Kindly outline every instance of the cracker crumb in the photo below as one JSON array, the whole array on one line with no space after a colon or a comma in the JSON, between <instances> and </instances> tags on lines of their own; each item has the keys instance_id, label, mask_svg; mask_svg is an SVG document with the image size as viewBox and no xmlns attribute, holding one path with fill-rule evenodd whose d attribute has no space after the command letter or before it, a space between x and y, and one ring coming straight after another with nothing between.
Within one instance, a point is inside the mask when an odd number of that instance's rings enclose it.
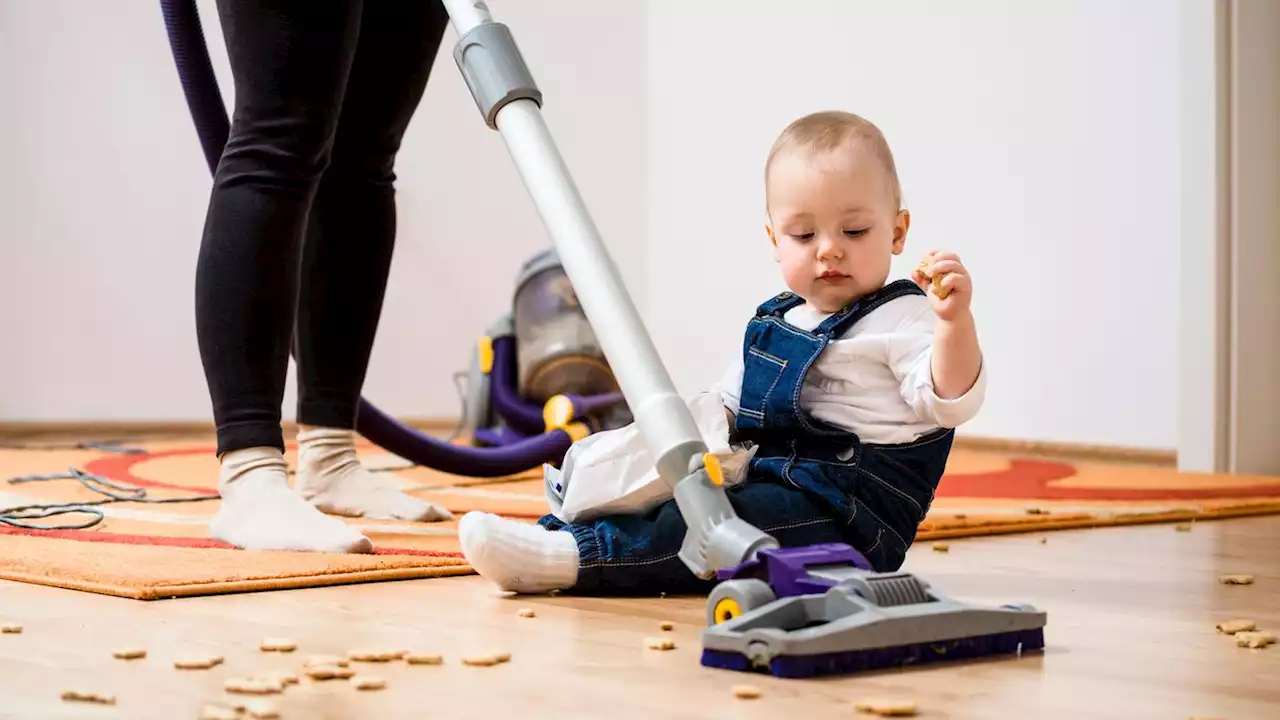
<instances>
[{"instance_id":1,"label":"cracker crumb","mask_svg":"<svg viewBox=\"0 0 1280 720\"><path fill-rule=\"evenodd\" d=\"M1254 576L1250 574L1226 574L1219 577L1220 583L1231 585L1248 585L1253 583Z\"/></svg>"},{"instance_id":2,"label":"cracker crumb","mask_svg":"<svg viewBox=\"0 0 1280 720\"><path fill-rule=\"evenodd\" d=\"M241 677L226 680L224 684L224 690L230 693L251 694L257 695L283 693L284 683L278 680L260 677Z\"/></svg>"},{"instance_id":3,"label":"cracker crumb","mask_svg":"<svg viewBox=\"0 0 1280 720\"><path fill-rule=\"evenodd\" d=\"M1046 537L1042 537L1039 541L1041 545L1046 544L1047 544L1047 539Z\"/></svg>"},{"instance_id":4,"label":"cracker crumb","mask_svg":"<svg viewBox=\"0 0 1280 720\"><path fill-rule=\"evenodd\" d=\"M921 276L930 279L931 283L931 288L936 296L940 299L945 299L949 294L950 290L942 286L942 281L949 273L940 273L931 277L925 273L929 266L928 261L922 261L917 267Z\"/></svg>"},{"instance_id":5,"label":"cracker crumb","mask_svg":"<svg viewBox=\"0 0 1280 720\"><path fill-rule=\"evenodd\" d=\"M871 699L859 701L854 706L859 712L876 714L883 716L902 716L915 715L918 707L914 701L904 700Z\"/></svg>"},{"instance_id":6,"label":"cracker crumb","mask_svg":"<svg viewBox=\"0 0 1280 720\"><path fill-rule=\"evenodd\" d=\"M349 660L365 662L387 662L401 658L408 652L404 650L374 649L359 649L348 652Z\"/></svg>"},{"instance_id":7,"label":"cracker crumb","mask_svg":"<svg viewBox=\"0 0 1280 720\"><path fill-rule=\"evenodd\" d=\"M438 653L407 653L404 658L409 665L438 665L443 664L443 656Z\"/></svg>"},{"instance_id":8,"label":"cracker crumb","mask_svg":"<svg viewBox=\"0 0 1280 720\"><path fill-rule=\"evenodd\" d=\"M117 659L128 660L145 658L147 654L146 650L142 648L124 648L112 652L113 657Z\"/></svg>"},{"instance_id":9,"label":"cracker crumb","mask_svg":"<svg viewBox=\"0 0 1280 720\"><path fill-rule=\"evenodd\" d=\"M1026 508L1026 514L1031 515L1046 515L1051 513L1048 510L1041 508L1036 507Z\"/></svg>"},{"instance_id":10,"label":"cracker crumb","mask_svg":"<svg viewBox=\"0 0 1280 720\"><path fill-rule=\"evenodd\" d=\"M386 687L386 681L378 677L357 675L350 679L351 684L358 690L379 690Z\"/></svg>"},{"instance_id":11,"label":"cracker crumb","mask_svg":"<svg viewBox=\"0 0 1280 720\"><path fill-rule=\"evenodd\" d=\"M935 543L932 547L935 552L945 553L949 552L949 543Z\"/></svg>"},{"instance_id":12,"label":"cracker crumb","mask_svg":"<svg viewBox=\"0 0 1280 720\"><path fill-rule=\"evenodd\" d=\"M665 621L659 624L662 631L672 631L675 627L673 622Z\"/></svg>"},{"instance_id":13,"label":"cracker crumb","mask_svg":"<svg viewBox=\"0 0 1280 720\"><path fill-rule=\"evenodd\" d=\"M7 634L19 634L23 632L23 626L19 624L10 623L6 624L0 625L0 633Z\"/></svg>"},{"instance_id":14,"label":"cracker crumb","mask_svg":"<svg viewBox=\"0 0 1280 720\"><path fill-rule=\"evenodd\" d=\"M1273 643L1278 639L1275 633L1264 631L1243 631L1235 634L1236 642L1237 646L1251 648L1264 648Z\"/></svg>"},{"instance_id":15,"label":"cracker crumb","mask_svg":"<svg viewBox=\"0 0 1280 720\"><path fill-rule=\"evenodd\" d=\"M346 679L355 675L355 671L348 667L333 665L309 665L304 671L307 676L314 680L320 681L334 679Z\"/></svg>"},{"instance_id":16,"label":"cracker crumb","mask_svg":"<svg viewBox=\"0 0 1280 720\"><path fill-rule=\"evenodd\" d=\"M99 692L87 691L80 689L70 689L62 691L61 698L64 701L84 702L107 705L115 705L116 699L114 695Z\"/></svg>"},{"instance_id":17,"label":"cracker crumb","mask_svg":"<svg viewBox=\"0 0 1280 720\"><path fill-rule=\"evenodd\" d=\"M472 655L462 657L462 664L470 666L493 666L503 662L499 655L489 654L491 655Z\"/></svg>"},{"instance_id":18,"label":"cracker crumb","mask_svg":"<svg viewBox=\"0 0 1280 720\"><path fill-rule=\"evenodd\" d=\"M260 642L260 649L265 652L293 652L297 646L296 642L286 638L270 637L263 637Z\"/></svg>"},{"instance_id":19,"label":"cracker crumb","mask_svg":"<svg viewBox=\"0 0 1280 720\"><path fill-rule=\"evenodd\" d=\"M645 639L645 644L648 649L665 651L675 649L675 641L669 638L650 637Z\"/></svg>"},{"instance_id":20,"label":"cracker crumb","mask_svg":"<svg viewBox=\"0 0 1280 720\"><path fill-rule=\"evenodd\" d=\"M1179 532L1190 532L1192 529L1192 523L1179 523L1175 526L1175 530Z\"/></svg>"},{"instance_id":21,"label":"cracker crumb","mask_svg":"<svg viewBox=\"0 0 1280 720\"><path fill-rule=\"evenodd\" d=\"M755 699L760 697L762 693L760 689L754 685L742 684L732 686L732 692L735 697L742 699Z\"/></svg>"},{"instance_id":22,"label":"cracker crumb","mask_svg":"<svg viewBox=\"0 0 1280 720\"><path fill-rule=\"evenodd\" d=\"M1240 632L1247 631L1251 631L1256 629L1256 624L1253 620L1239 619L1234 620L1230 620L1218 623L1215 627L1219 631L1223 633L1233 635Z\"/></svg>"},{"instance_id":23,"label":"cracker crumb","mask_svg":"<svg viewBox=\"0 0 1280 720\"><path fill-rule=\"evenodd\" d=\"M521 608L517 613L518 616L526 618L532 618L536 616L535 611L531 608Z\"/></svg>"},{"instance_id":24,"label":"cracker crumb","mask_svg":"<svg viewBox=\"0 0 1280 720\"><path fill-rule=\"evenodd\" d=\"M223 663L225 659L221 656L194 656L196 657L181 658L173 662L176 669L210 669Z\"/></svg>"}]
</instances>

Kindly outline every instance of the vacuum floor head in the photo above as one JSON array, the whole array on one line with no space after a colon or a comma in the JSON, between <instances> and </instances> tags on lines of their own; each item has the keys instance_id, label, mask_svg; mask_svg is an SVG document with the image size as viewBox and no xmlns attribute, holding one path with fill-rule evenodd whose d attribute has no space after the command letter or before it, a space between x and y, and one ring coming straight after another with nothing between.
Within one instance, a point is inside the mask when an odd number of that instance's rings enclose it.
<instances>
[{"instance_id":1,"label":"vacuum floor head","mask_svg":"<svg viewBox=\"0 0 1280 720\"><path fill-rule=\"evenodd\" d=\"M920 579L906 572L877 573L845 563L834 566L807 568L831 584L825 591L776 598L772 584L761 578L736 578L718 584L708 601L710 625L704 632L702 665L732 670L761 672L792 678L854 673L905 665L1043 650L1046 613L1026 605L1006 605L996 608L975 607L938 594Z\"/></svg>"}]
</instances>

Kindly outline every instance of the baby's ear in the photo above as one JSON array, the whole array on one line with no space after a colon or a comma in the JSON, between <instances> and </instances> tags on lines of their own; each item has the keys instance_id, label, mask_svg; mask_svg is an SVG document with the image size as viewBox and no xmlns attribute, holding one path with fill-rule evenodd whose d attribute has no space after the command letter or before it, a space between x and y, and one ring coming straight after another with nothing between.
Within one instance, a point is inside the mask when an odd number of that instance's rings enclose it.
<instances>
[{"instance_id":1,"label":"baby's ear","mask_svg":"<svg viewBox=\"0 0 1280 720\"><path fill-rule=\"evenodd\" d=\"M910 223L910 214L908 210L903 209L898 212L895 221L893 240L893 254L899 254L903 251Z\"/></svg>"}]
</instances>

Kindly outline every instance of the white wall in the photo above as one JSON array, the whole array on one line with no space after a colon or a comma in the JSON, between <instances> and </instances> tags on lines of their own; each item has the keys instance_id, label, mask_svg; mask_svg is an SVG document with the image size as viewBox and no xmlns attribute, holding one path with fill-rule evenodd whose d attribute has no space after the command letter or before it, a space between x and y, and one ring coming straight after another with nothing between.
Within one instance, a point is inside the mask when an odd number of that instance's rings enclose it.
<instances>
[{"instance_id":1,"label":"white wall","mask_svg":"<svg viewBox=\"0 0 1280 720\"><path fill-rule=\"evenodd\" d=\"M0 6L0 79L4 80L0 141L15 155L1 155L0 298L0 420L208 418L209 406L194 333L193 282L210 181L171 58L156 1L3 0ZM451 373L465 367L476 338L509 304L514 274L523 259L549 242L498 135L485 127L450 55L454 36L450 30L420 111L409 131L399 163L400 231L395 264L365 394L383 409L397 414L452 416L460 409ZM497 1L494 15L510 26L546 97L546 118L633 291L642 297L646 162L643 102L645 42L642 4L555 0L529 4ZM213 0L200 0L201 13L226 97L231 87ZM293 389L284 403L286 417L293 416Z\"/></svg>"},{"instance_id":2,"label":"white wall","mask_svg":"<svg viewBox=\"0 0 1280 720\"><path fill-rule=\"evenodd\" d=\"M781 287L762 228L761 164L772 139L788 120L815 109L841 106L864 114L882 126L895 150L914 224L900 273L932 246L952 247L968 262L977 284L975 307L992 376L988 402L969 434L1164 448L1175 446L1180 149L1179 40L1179 10L1162 0L944 3L900 0L681 1L491 0L496 18L510 24L547 98L547 119L682 392L712 384L737 344L753 305ZM153 1L8 0L0 4L0 65L6 85L0 131L17 154L0 165L5 217L0 218L0 419L201 418L209 414L193 328L192 283L209 182ZM393 413L447 416L457 412L451 373L464 365L473 339L507 305L517 264L547 240L498 136L484 127L446 48L399 161L401 236L366 396ZM200 0L218 69L230 92L212 0ZM430 284L425 274L438 265L447 280ZM462 183L464 165L485 180Z\"/></svg>"},{"instance_id":3,"label":"white wall","mask_svg":"<svg viewBox=\"0 0 1280 720\"><path fill-rule=\"evenodd\" d=\"M963 3L863 0L795 0L786 4L757 2L652 0L649 4L650 302L656 340L683 392L710 385L734 351L754 305L782 287L763 230L761 164L777 132L796 116L828 106L853 110L880 124L895 151L913 223L905 254L895 267L903 275L932 247L952 248L967 262L976 283L974 304L991 377L987 405L965 431L977 435L1164 448L1175 447L1178 208L1178 7L1162 0L1019 2L1015 0L971 0Z\"/></svg>"}]
</instances>

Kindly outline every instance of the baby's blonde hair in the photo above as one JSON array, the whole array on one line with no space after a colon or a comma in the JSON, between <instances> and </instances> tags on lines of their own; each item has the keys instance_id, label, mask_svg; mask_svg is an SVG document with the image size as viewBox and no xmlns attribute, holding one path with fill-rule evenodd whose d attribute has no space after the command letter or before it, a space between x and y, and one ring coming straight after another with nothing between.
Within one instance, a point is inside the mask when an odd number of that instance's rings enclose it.
<instances>
[{"instance_id":1,"label":"baby's blonde hair","mask_svg":"<svg viewBox=\"0 0 1280 720\"><path fill-rule=\"evenodd\" d=\"M765 166L765 182L767 195L769 170L775 157L786 148L799 147L808 152L826 152L839 149L855 150L865 148L880 162L885 173L896 211L902 208L901 189L892 152L882 133L875 124L856 114L843 111L819 111L792 121L779 135L769 153Z\"/></svg>"}]
</instances>

